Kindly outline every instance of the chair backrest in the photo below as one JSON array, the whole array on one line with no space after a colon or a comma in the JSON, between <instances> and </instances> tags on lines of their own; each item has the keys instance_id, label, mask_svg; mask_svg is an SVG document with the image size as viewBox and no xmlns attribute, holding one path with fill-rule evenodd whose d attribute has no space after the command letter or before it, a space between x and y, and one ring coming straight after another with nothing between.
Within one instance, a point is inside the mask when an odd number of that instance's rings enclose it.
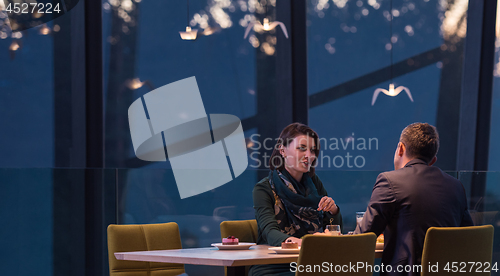
<instances>
[{"instance_id":1,"label":"chair backrest","mask_svg":"<svg viewBox=\"0 0 500 276\"><path fill-rule=\"evenodd\" d=\"M375 256L376 236L374 233L364 233L366 234L354 235L335 236L313 235L307 235L303 237L297 265L296 276L305 275L326 275L325 272L340 272L347 275L372 275ZM364 267L358 266L358 262L362 263ZM353 265L357 268L354 270L350 267ZM312 272L307 271L308 266Z\"/></svg>"},{"instance_id":2,"label":"chair backrest","mask_svg":"<svg viewBox=\"0 0 500 276\"><path fill-rule=\"evenodd\" d=\"M169 223L136 225L109 225L107 229L108 243L108 253L110 276L144 276L148 275L161 276L172 276L181 274L185 272L183 264L158 263L152 262L129 261L117 260L114 255L115 252L145 251L152 250L182 249L178 225L174 222Z\"/></svg>"},{"instance_id":3,"label":"chair backrest","mask_svg":"<svg viewBox=\"0 0 500 276\"><path fill-rule=\"evenodd\" d=\"M256 243L258 235L257 228L257 223L255 219L253 220L245 220L225 221L221 222L220 227L221 235L221 239L230 236L234 236L239 239L239 242L251 242ZM245 266L245 275L248 275L248 271L251 266ZM227 275L227 270L225 267L225 275Z\"/></svg>"},{"instance_id":4,"label":"chair backrest","mask_svg":"<svg viewBox=\"0 0 500 276\"><path fill-rule=\"evenodd\" d=\"M432 276L449 275L452 271L460 274L460 270L469 274L473 262L472 273L478 268L481 262L481 271L485 271L485 263L491 264L492 258L494 227L491 225L484 226L460 227L432 227L427 230L424 243L422 258L422 269L421 276L432 275ZM481 273L481 275L490 275L490 273ZM490 266L487 271L492 271Z\"/></svg>"},{"instance_id":5,"label":"chair backrest","mask_svg":"<svg viewBox=\"0 0 500 276\"><path fill-rule=\"evenodd\" d=\"M225 238L229 236L234 236L239 239L240 242L252 242L256 243L258 235L257 227L257 223L255 219L254 220L250 220L228 221L224 221L220 224L221 238Z\"/></svg>"}]
</instances>

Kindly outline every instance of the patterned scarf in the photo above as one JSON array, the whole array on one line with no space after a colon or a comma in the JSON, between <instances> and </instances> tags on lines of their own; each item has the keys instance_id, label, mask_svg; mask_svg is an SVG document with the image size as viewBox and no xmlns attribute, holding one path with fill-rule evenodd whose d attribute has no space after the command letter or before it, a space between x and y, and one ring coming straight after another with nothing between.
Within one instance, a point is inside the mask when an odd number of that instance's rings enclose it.
<instances>
[{"instance_id":1,"label":"patterned scarf","mask_svg":"<svg viewBox=\"0 0 500 276\"><path fill-rule=\"evenodd\" d=\"M318 205L321 199L313 182L307 173L303 174L301 183L297 182L287 171L281 172L274 170L269 173L269 180L275 199L275 215L280 228L283 233L299 238L306 234L311 234L322 230L322 225L323 211L317 211Z\"/></svg>"}]
</instances>

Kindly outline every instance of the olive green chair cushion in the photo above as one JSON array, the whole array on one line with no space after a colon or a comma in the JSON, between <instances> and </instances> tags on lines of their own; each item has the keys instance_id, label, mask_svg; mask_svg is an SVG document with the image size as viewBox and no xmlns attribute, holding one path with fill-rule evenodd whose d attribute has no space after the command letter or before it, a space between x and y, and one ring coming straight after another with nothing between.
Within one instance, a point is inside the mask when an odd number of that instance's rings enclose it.
<instances>
[{"instance_id":1,"label":"olive green chair cushion","mask_svg":"<svg viewBox=\"0 0 500 276\"><path fill-rule=\"evenodd\" d=\"M240 242L251 242L256 243L258 236L257 228L257 224L256 220L240 220L238 221L223 221L220 225L221 235L221 239L230 236L234 236L239 239Z\"/></svg>"},{"instance_id":2,"label":"olive green chair cushion","mask_svg":"<svg viewBox=\"0 0 500 276\"><path fill-rule=\"evenodd\" d=\"M492 258L494 227L491 225L483 226L461 227L432 227L427 230L424 243L422 258L422 276L430 275L435 276L443 275L462 274L466 275L475 274L470 272L472 264L468 262L474 262L473 273L480 266L476 263L481 263L482 268L479 270L484 271L486 263L491 264ZM475 273L486 276L491 274L487 272L485 273ZM448 271L446 271L446 264L448 264ZM457 271L453 272L455 269L455 264ZM491 270L491 266L488 270Z\"/></svg>"},{"instance_id":3,"label":"olive green chair cushion","mask_svg":"<svg viewBox=\"0 0 500 276\"><path fill-rule=\"evenodd\" d=\"M182 249L180 234L178 226L175 222L170 223L135 225L109 225L107 229L108 243L108 253L110 276L172 276L181 274L185 272L183 264L158 263L154 262L131 261L117 260L114 255L115 252L145 251L152 250Z\"/></svg>"},{"instance_id":4,"label":"olive green chair cushion","mask_svg":"<svg viewBox=\"0 0 500 276\"><path fill-rule=\"evenodd\" d=\"M309 276L318 275L329 275L332 270L335 274L335 267L341 268L344 266L357 265L358 262L362 262L364 266L369 265L373 266L375 257L376 235L373 233L364 233L366 234L354 235L335 236L315 235L307 235L302 238L302 243L296 268L296 276L305 275ZM341 275L372 275L369 269L358 269L354 272L341 272ZM323 268L323 263L326 263L327 268ZM306 268L310 268L309 272Z\"/></svg>"},{"instance_id":5,"label":"olive green chair cushion","mask_svg":"<svg viewBox=\"0 0 500 276\"><path fill-rule=\"evenodd\" d=\"M253 220L248 220L228 221L224 221L220 224L221 238L225 238L229 236L234 236L239 239L239 242L251 242L256 243L258 236L257 223L255 219ZM248 271L251 266L245 266L245 275L248 275ZM227 275L227 270L225 267L225 275Z\"/></svg>"}]
</instances>

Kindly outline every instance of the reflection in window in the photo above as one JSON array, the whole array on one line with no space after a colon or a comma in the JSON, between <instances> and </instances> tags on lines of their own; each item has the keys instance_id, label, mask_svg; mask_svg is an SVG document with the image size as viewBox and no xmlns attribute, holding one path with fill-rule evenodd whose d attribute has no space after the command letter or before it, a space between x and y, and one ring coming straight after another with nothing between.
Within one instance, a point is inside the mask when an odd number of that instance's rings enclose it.
<instances>
[{"instance_id":1,"label":"reflection in window","mask_svg":"<svg viewBox=\"0 0 500 276\"><path fill-rule=\"evenodd\" d=\"M22 31L17 30L22 24L21 18L9 19L5 10L4 1L0 1L0 63L2 67L0 78L0 128L3 132L0 136L0 150L1 154L0 167L53 167L55 157L54 134L55 122L54 108L55 102L54 82L56 77L60 77L62 72L54 72L54 36L60 34L61 26L55 21Z\"/></svg>"},{"instance_id":2,"label":"reflection in window","mask_svg":"<svg viewBox=\"0 0 500 276\"><path fill-rule=\"evenodd\" d=\"M491 111L490 134L488 170L491 171L500 171L500 144L496 143L500 138L500 22L499 18L500 12L500 3L497 2L496 36L495 45L495 52L494 69L493 73L494 77L493 81L492 102Z\"/></svg>"},{"instance_id":3,"label":"reflection in window","mask_svg":"<svg viewBox=\"0 0 500 276\"><path fill-rule=\"evenodd\" d=\"M408 124L418 121L423 121L436 125L440 131L442 144L437 165L444 169L451 170L455 168L459 113L464 43L466 33L468 1L386 1L326 1L314 0L308 4L308 92L310 96L310 125L315 127L320 135L329 139L345 139L349 137L378 138L380 146L378 151L353 152L346 147L330 153L329 157L363 156L367 162L363 168L330 166L324 169L364 169L387 170L392 169L392 154L401 130ZM387 89L392 79L395 87L403 86L410 88L414 104L404 92L394 97L379 96L375 105L371 106L374 89L381 87ZM391 64L391 50L394 58Z\"/></svg>"},{"instance_id":4,"label":"reflection in window","mask_svg":"<svg viewBox=\"0 0 500 276\"><path fill-rule=\"evenodd\" d=\"M260 118L275 117L272 99L276 89L276 53L277 35L282 31L279 27L268 31L253 27L244 40L245 29L254 22L262 22L267 17L271 23L276 20L276 1L218 1L190 0L188 21L186 23L187 1L103 0L103 47L105 98L105 131L106 167L143 167L148 165L135 157L131 143L127 114L128 107L135 100L152 89L195 75L207 113L223 113L235 115L242 119L244 128L258 128L258 133L268 136L262 128L274 130L272 123ZM198 29L198 34L195 40L187 41L181 39L178 32L186 28L187 23L191 29ZM169 167L164 164L149 165L157 167Z\"/></svg>"}]
</instances>

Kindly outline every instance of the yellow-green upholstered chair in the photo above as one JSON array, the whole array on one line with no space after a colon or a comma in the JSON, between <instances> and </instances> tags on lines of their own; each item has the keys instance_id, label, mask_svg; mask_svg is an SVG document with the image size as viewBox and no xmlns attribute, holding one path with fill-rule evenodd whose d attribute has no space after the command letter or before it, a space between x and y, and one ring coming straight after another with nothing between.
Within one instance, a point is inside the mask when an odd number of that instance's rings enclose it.
<instances>
[{"instance_id":1,"label":"yellow-green upholstered chair","mask_svg":"<svg viewBox=\"0 0 500 276\"><path fill-rule=\"evenodd\" d=\"M422 269L421 276L434 276L459 274L469 275L473 273L479 267L478 262L483 267L479 270L484 271L486 263L491 264L492 258L494 227L491 225L484 226L460 227L432 227L427 230L424 243L422 258ZM474 266L470 274L472 264L468 262L474 262ZM481 275L490 275L490 273L477 273ZM448 273L445 265L448 264ZM435 267L436 263L440 265ZM488 270L491 270L491 266Z\"/></svg>"},{"instance_id":2,"label":"yellow-green upholstered chair","mask_svg":"<svg viewBox=\"0 0 500 276\"><path fill-rule=\"evenodd\" d=\"M234 236L239 239L239 242L251 242L256 243L258 236L257 223L255 219L253 220L248 220L228 221L224 221L220 224L221 238L225 238L229 236ZM248 271L251 266L245 266L245 275L248 275ZM227 272L225 267L226 274L227 276Z\"/></svg>"},{"instance_id":3,"label":"yellow-green upholstered chair","mask_svg":"<svg viewBox=\"0 0 500 276\"><path fill-rule=\"evenodd\" d=\"M241 220L237 221L224 221L220 224L221 238L225 238L229 236L234 236L239 239L240 242L251 242L256 243L258 237L257 224L256 220Z\"/></svg>"},{"instance_id":4,"label":"yellow-green upholstered chair","mask_svg":"<svg viewBox=\"0 0 500 276\"><path fill-rule=\"evenodd\" d=\"M154 262L131 261L117 260L114 255L115 252L145 251L152 250L157 250L180 249L182 248L180 235L178 225L174 222L158 224L130 225L109 225L107 229L108 243L108 252L110 275L113 276L172 276L181 274L185 272L183 264L158 263Z\"/></svg>"},{"instance_id":5,"label":"yellow-green upholstered chair","mask_svg":"<svg viewBox=\"0 0 500 276\"><path fill-rule=\"evenodd\" d=\"M307 275L307 276L318 275L328 275L332 270L335 274L335 267L341 268L346 265L349 268L350 264L356 266L358 262L362 262L364 266L371 265L373 268L375 256L376 236L374 233L364 233L366 234L337 236L315 235L307 235L302 238L302 243L297 264L296 276ZM361 268L354 272L341 272L341 275L364 275L371 276L372 274L369 269ZM327 263L327 268L322 267L323 263ZM306 270L309 265L312 272Z\"/></svg>"}]
</instances>

